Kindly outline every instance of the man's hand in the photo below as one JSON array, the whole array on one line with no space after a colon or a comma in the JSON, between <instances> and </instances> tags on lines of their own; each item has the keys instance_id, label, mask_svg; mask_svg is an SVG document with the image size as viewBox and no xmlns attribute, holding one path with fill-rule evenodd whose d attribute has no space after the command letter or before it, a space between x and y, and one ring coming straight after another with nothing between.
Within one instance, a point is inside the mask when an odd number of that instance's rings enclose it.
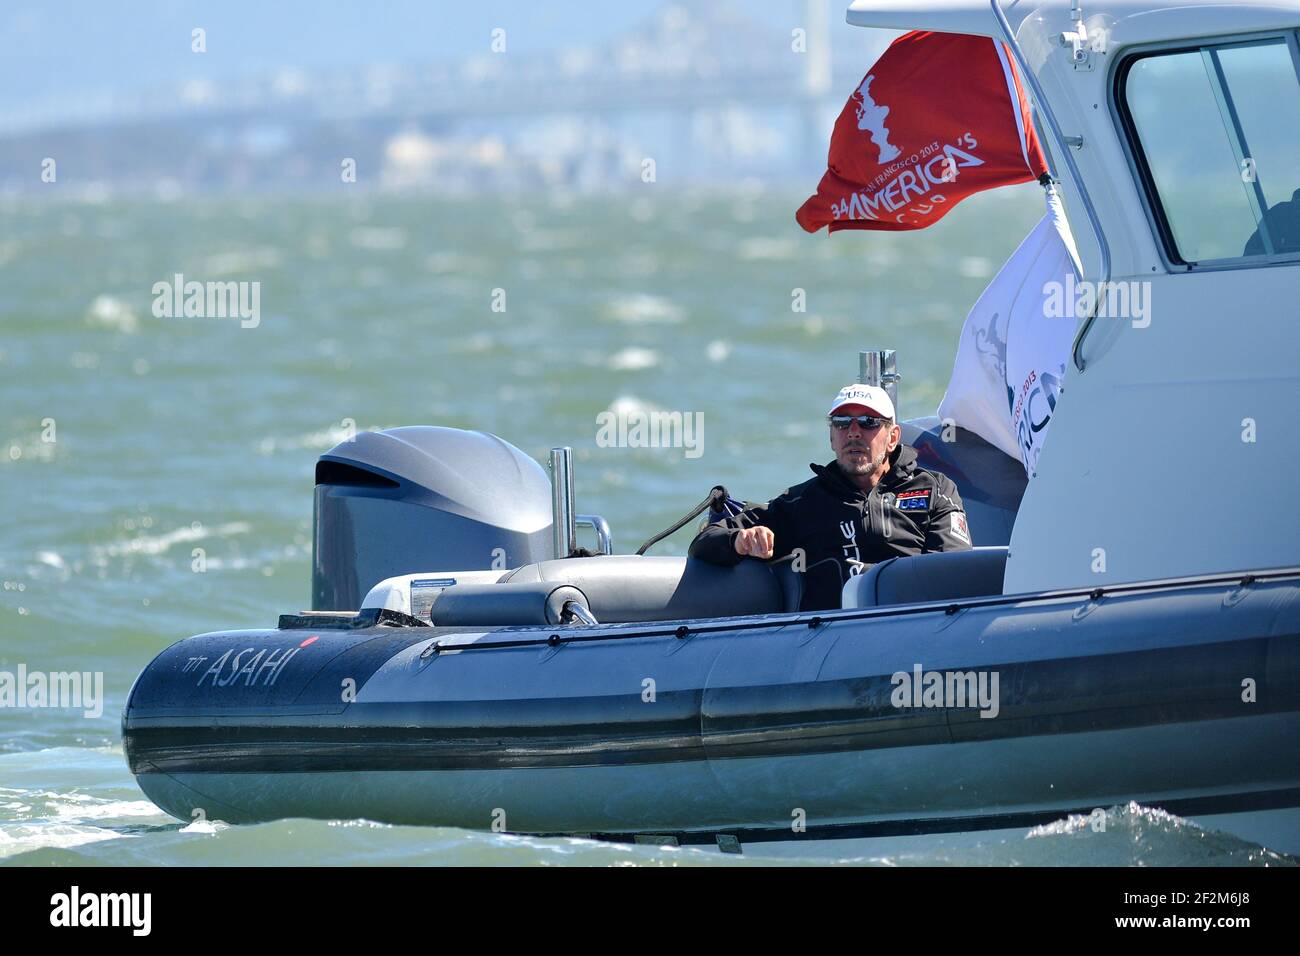
<instances>
[{"instance_id":1,"label":"man's hand","mask_svg":"<svg viewBox=\"0 0 1300 956\"><path fill-rule=\"evenodd\" d=\"M762 526L757 526L740 531L734 538L734 547L737 553L743 556L750 556L763 559L772 558L774 551L774 535L770 528Z\"/></svg>"}]
</instances>

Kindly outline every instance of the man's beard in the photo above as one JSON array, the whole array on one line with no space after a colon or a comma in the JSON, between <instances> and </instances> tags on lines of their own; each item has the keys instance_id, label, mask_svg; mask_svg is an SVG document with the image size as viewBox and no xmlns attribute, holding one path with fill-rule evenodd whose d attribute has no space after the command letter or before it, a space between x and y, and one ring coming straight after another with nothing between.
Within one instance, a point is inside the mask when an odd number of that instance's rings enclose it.
<instances>
[{"instance_id":1,"label":"man's beard","mask_svg":"<svg viewBox=\"0 0 1300 956\"><path fill-rule=\"evenodd\" d=\"M866 458L855 463L852 459L847 457L854 449L845 449L840 462L841 469L848 475L872 474L882 466L888 454L888 450L882 450L878 458L872 458L870 446L862 446L861 451L865 452Z\"/></svg>"}]
</instances>

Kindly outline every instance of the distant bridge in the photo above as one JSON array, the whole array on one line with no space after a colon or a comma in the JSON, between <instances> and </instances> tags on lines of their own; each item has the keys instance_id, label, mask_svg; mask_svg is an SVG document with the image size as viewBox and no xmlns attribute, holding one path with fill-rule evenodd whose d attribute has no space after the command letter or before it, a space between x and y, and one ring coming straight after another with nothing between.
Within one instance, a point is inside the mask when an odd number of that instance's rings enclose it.
<instances>
[{"instance_id":1,"label":"distant bridge","mask_svg":"<svg viewBox=\"0 0 1300 956\"><path fill-rule=\"evenodd\" d=\"M379 66L307 73L287 70L218 84L204 81L133 93L109 93L46 104L0 118L0 186L27 190L42 156L58 157L79 180L145 187L151 182L172 181L198 187L282 181L337 179L338 156L352 156L372 171L384 165L383 147L397 132L412 128L437 137L508 135L527 121L572 116L617 130L624 118L656 113L674 117L665 152L693 158L710 137L708 124L695 128L691 117L731 108L795 116L800 127L778 161L805 178L824 162L826 121L858 83L872 58L869 35L863 34L863 53L833 58L827 0L805 0L805 22L788 32L756 26L727 4L710 0L666 4L646 23L593 49L537 54L489 53L419 66ZM674 168L686 171L690 163L683 157Z\"/></svg>"},{"instance_id":2,"label":"distant bridge","mask_svg":"<svg viewBox=\"0 0 1300 956\"><path fill-rule=\"evenodd\" d=\"M668 4L645 25L594 50L543 54L485 53L453 62L415 67L382 66L310 73L287 71L219 84L202 82L137 92L105 92L45 101L0 117L0 136L22 135L41 129L117 126L208 117L227 122L268 120L278 123L365 118L463 120L568 114L618 114L639 111L708 109L727 106L796 107L854 89L869 62L832 62L827 0L805 0L803 52L795 52L791 35L755 26L725 4L692 0L687 4Z\"/></svg>"}]
</instances>

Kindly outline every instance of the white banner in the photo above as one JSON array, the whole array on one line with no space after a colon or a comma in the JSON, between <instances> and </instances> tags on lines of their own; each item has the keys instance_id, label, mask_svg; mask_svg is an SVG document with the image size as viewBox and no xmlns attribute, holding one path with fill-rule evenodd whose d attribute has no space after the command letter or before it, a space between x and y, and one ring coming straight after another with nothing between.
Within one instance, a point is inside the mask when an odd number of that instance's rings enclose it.
<instances>
[{"instance_id":1,"label":"white banner","mask_svg":"<svg viewBox=\"0 0 1300 956\"><path fill-rule=\"evenodd\" d=\"M1081 276L1077 251L1054 186L1046 191L1047 213L1023 241L976 302L963 325L950 382L937 415L975 433L1022 463L1032 477L1061 387L1075 330L1074 317L1048 318L1045 304L1056 282L1058 296L1070 276Z\"/></svg>"}]
</instances>

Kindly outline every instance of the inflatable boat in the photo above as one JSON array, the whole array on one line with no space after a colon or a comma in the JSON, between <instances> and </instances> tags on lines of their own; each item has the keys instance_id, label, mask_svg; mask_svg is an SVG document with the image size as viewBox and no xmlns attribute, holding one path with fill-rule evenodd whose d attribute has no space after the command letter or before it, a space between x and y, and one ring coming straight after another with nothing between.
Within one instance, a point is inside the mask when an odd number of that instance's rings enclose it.
<instances>
[{"instance_id":1,"label":"inflatable boat","mask_svg":"<svg viewBox=\"0 0 1300 956\"><path fill-rule=\"evenodd\" d=\"M285 614L275 630L221 632L189 638L164 651L139 677L126 708L123 737L131 768L148 797L173 815L246 822L302 815L476 828L776 852L853 854L857 840L1021 829L1135 800L1282 847L1300 830L1300 750L1285 743L1300 739L1300 568L1207 575L1004 595L1005 545L883 561L847 583L839 611L798 613L798 574L751 558L730 569L679 557L605 555L534 560L510 569L438 570L385 577L357 602L360 610ZM363 561L402 563L402 543L468 556L550 547L529 530L551 532L545 471L495 436L436 426L362 434L324 455L318 465L315 592L321 604L353 603L358 584L390 570ZM966 483L976 540L993 538L1000 513L988 491ZM976 437L945 446L911 422L908 436L918 449L978 448Z\"/></svg>"},{"instance_id":2,"label":"inflatable boat","mask_svg":"<svg viewBox=\"0 0 1300 956\"><path fill-rule=\"evenodd\" d=\"M1300 510L1290 506L1298 480L1294 309L1300 257L1288 252L1211 264L1181 261L1162 219L1158 152L1142 152L1123 106L1124 77L1138 58L1245 43L1295 49L1300 3L1149 6L1130 0L1079 4L1016 5L1011 21L996 2L855 3L848 17L863 26L931 29L1001 38L1013 52L1051 135L1067 201L1090 222L1079 249L1103 278L1147 281L1162 311L1148 325L1088 318L1078 328L1072 361L1035 474L973 433L930 418L903 425L922 465L953 477L966 504L975 550L889 559L846 581L838 609L800 612L800 577L787 562L716 566L681 557L616 553L604 519L576 514L567 454L557 448L549 471L498 436L430 425L363 433L322 455L316 467L311 610L281 615L277 628L200 634L166 648L140 673L125 707L122 732L128 764L146 795L170 814L240 823L287 817L343 818L704 847L728 853L850 856L890 848L892 841L979 841L1078 815L1081 826L1132 800L1288 853L1300 853ZM859 379L896 389L892 353L867 353ZM1081 24L1108 37L1103 49L1061 41ZM595 553L576 548L578 526L596 531Z\"/></svg>"}]
</instances>

